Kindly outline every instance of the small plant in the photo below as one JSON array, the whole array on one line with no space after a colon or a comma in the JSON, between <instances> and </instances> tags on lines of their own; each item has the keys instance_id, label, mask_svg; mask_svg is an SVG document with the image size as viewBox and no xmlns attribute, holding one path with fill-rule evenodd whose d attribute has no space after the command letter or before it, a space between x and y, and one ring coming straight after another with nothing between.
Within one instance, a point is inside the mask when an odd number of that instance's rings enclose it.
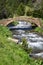
<instances>
[{"instance_id":1,"label":"small plant","mask_svg":"<svg viewBox=\"0 0 43 65\"><path fill-rule=\"evenodd\" d=\"M25 38L23 38L22 41L22 46L25 51L29 50L28 49L28 45L27 42Z\"/></svg>"},{"instance_id":2,"label":"small plant","mask_svg":"<svg viewBox=\"0 0 43 65\"><path fill-rule=\"evenodd\" d=\"M17 21L13 21L13 23L11 24L16 25L20 23Z\"/></svg>"},{"instance_id":3,"label":"small plant","mask_svg":"<svg viewBox=\"0 0 43 65\"><path fill-rule=\"evenodd\" d=\"M26 39L24 37L22 40L22 46L24 50L28 53L31 53L32 49L30 48L28 48L28 44Z\"/></svg>"},{"instance_id":4,"label":"small plant","mask_svg":"<svg viewBox=\"0 0 43 65\"><path fill-rule=\"evenodd\" d=\"M38 27L35 29L35 32L37 32L41 34L43 34L43 29Z\"/></svg>"}]
</instances>

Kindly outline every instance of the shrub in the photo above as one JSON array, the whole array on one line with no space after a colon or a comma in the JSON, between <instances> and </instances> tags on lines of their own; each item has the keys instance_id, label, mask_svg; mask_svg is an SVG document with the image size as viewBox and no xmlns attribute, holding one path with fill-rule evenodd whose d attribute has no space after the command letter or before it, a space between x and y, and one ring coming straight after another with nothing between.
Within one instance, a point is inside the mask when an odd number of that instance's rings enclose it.
<instances>
[{"instance_id":1,"label":"shrub","mask_svg":"<svg viewBox=\"0 0 43 65\"><path fill-rule=\"evenodd\" d=\"M20 15L23 16L25 13L25 7L22 2L18 7L16 13L18 14L16 15Z\"/></svg>"},{"instance_id":2,"label":"shrub","mask_svg":"<svg viewBox=\"0 0 43 65\"><path fill-rule=\"evenodd\" d=\"M33 2L32 2L33 0L28 0L28 4L27 4L29 7L33 7ZM34 0L35 1L35 0Z\"/></svg>"},{"instance_id":3,"label":"shrub","mask_svg":"<svg viewBox=\"0 0 43 65\"><path fill-rule=\"evenodd\" d=\"M41 34L42 36L43 34L43 29L38 27L34 30L37 32Z\"/></svg>"},{"instance_id":4,"label":"shrub","mask_svg":"<svg viewBox=\"0 0 43 65\"><path fill-rule=\"evenodd\" d=\"M25 38L23 38L22 41L22 46L25 51L29 50L28 49L28 45L27 42Z\"/></svg>"},{"instance_id":5,"label":"shrub","mask_svg":"<svg viewBox=\"0 0 43 65\"><path fill-rule=\"evenodd\" d=\"M30 48L28 48L28 44L26 39L24 37L22 40L22 46L24 50L28 53L31 53L32 49Z\"/></svg>"},{"instance_id":6,"label":"shrub","mask_svg":"<svg viewBox=\"0 0 43 65\"><path fill-rule=\"evenodd\" d=\"M37 10L34 10L33 13L33 17L36 17L43 18L43 10L39 10L41 9Z\"/></svg>"},{"instance_id":7,"label":"shrub","mask_svg":"<svg viewBox=\"0 0 43 65\"><path fill-rule=\"evenodd\" d=\"M28 16L32 16L33 15L33 11L34 9L29 7L26 14Z\"/></svg>"},{"instance_id":8,"label":"shrub","mask_svg":"<svg viewBox=\"0 0 43 65\"><path fill-rule=\"evenodd\" d=\"M27 11L27 16L32 16L32 11L27 10L29 11Z\"/></svg>"}]
</instances>

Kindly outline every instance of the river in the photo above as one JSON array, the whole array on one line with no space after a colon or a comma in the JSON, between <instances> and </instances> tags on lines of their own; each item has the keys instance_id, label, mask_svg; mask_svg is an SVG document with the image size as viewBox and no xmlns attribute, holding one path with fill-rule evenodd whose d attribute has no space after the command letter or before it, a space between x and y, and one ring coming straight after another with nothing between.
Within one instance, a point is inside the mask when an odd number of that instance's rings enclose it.
<instances>
[{"instance_id":1,"label":"river","mask_svg":"<svg viewBox=\"0 0 43 65\"><path fill-rule=\"evenodd\" d=\"M9 29L11 29L12 30L12 34L14 39L15 38L19 40L19 43L21 43L22 44L22 38L26 38L28 44L28 48L32 48L32 54L30 56L33 56L36 57L39 52L41 56L41 53L40 52L43 52L43 37L40 36L34 32L30 32L30 30L32 30L32 26L31 23L28 22L28 23L27 22L19 21L19 24L17 24L16 26L9 27ZM16 29L15 28L16 28ZM36 54L36 55L35 54ZM42 54L43 55L43 54ZM35 56L34 55L35 55Z\"/></svg>"}]
</instances>

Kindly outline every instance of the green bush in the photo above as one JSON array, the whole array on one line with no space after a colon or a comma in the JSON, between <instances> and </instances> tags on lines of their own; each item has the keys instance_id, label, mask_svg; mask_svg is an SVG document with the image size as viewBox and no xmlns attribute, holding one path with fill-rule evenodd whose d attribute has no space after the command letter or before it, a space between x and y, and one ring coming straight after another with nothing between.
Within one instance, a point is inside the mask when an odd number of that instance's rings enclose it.
<instances>
[{"instance_id":1,"label":"green bush","mask_svg":"<svg viewBox=\"0 0 43 65\"><path fill-rule=\"evenodd\" d=\"M13 8L12 10L11 6L8 5L8 2L7 4L6 4L1 5L0 3L0 19L11 17L13 17L14 13L13 12ZM6 2L5 0L4 3ZM2 2L3 4L3 1Z\"/></svg>"},{"instance_id":2,"label":"green bush","mask_svg":"<svg viewBox=\"0 0 43 65\"><path fill-rule=\"evenodd\" d=\"M28 4L27 4L29 7L33 7L33 3L32 0L28 0ZM36 0L34 0L34 1L35 1Z\"/></svg>"},{"instance_id":3,"label":"green bush","mask_svg":"<svg viewBox=\"0 0 43 65\"><path fill-rule=\"evenodd\" d=\"M28 7L28 9L26 15L28 16L32 16L33 14L33 10L35 9Z\"/></svg>"},{"instance_id":4,"label":"green bush","mask_svg":"<svg viewBox=\"0 0 43 65\"><path fill-rule=\"evenodd\" d=\"M33 13L33 17L43 18L43 10L39 10L41 9L37 10L34 10Z\"/></svg>"},{"instance_id":5,"label":"green bush","mask_svg":"<svg viewBox=\"0 0 43 65\"><path fill-rule=\"evenodd\" d=\"M33 12L28 10L26 15L28 16L32 16Z\"/></svg>"},{"instance_id":6,"label":"green bush","mask_svg":"<svg viewBox=\"0 0 43 65\"><path fill-rule=\"evenodd\" d=\"M18 0L0 0L0 19L11 17L13 17L15 13L15 12L18 7L20 3L20 1Z\"/></svg>"},{"instance_id":7,"label":"green bush","mask_svg":"<svg viewBox=\"0 0 43 65\"><path fill-rule=\"evenodd\" d=\"M35 29L35 32L37 32L43 35L43 29L38 27Z\"/></svg>"},{"instance_id":8,"label":"green bush","mask_svg":"<svg viewBox=\"0 0 43 65\"><path fill-rule=\"evenodd\" d=\"M28 54L32 52L32 49L30 48L28 48L27 40L24 38L22 40L22 46L23 48Z\"/></svg>"},{"instance_id":9,"label":"green bush","mask_svg":"<svg viewBox=\"0 0 43 65\"><path fill-rule=\"evenodd\" d=\"M16 15L23 16L25 13L25 7L23 3L21 3L18 7L16 13L18 14Z\"/></svg>"}]
</instances>

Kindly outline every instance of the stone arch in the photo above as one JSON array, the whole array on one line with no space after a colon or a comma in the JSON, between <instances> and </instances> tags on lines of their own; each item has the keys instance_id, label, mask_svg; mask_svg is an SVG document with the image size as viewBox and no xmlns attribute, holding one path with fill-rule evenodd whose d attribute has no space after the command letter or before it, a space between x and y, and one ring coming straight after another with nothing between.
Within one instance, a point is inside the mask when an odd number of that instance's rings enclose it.
<instances>
[{"instance_id":1,"label":"stone arch","mask_svg":"<svg viewBox=\"0 0 43 65\"><path fill-rule=\"evenodd\" d=\"M15 21L24 21L36 24L38 27L41 27L41 22L39 18L33 18L26 16L20 16L12 18L11 18L3 20L2 19L2 23L1 21L0 24L4 25L5 26L6 26L12 22Z\"/></svg>"}]
</instances>

